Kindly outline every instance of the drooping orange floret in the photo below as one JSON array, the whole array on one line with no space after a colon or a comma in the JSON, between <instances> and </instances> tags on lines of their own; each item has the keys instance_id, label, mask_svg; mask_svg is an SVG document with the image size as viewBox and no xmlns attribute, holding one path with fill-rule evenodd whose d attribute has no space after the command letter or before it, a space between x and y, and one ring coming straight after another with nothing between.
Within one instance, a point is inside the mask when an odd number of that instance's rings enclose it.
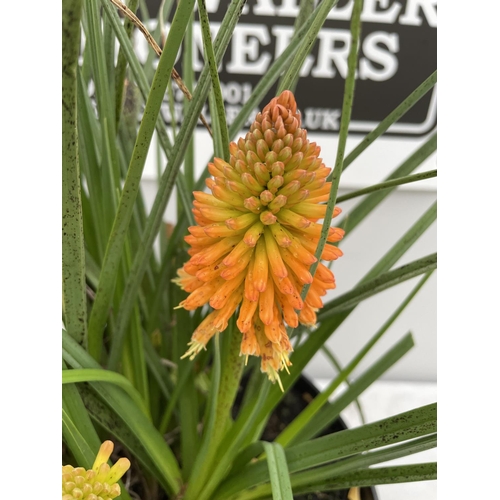
<instances>
[{"instance_id":1,"label":"drooping orange floret","mask_svg":"<svg viewBox=\"0 0 500 500\"><path fill-rule=\"evenodd\" d=\"M190 246L190 259L178 273L177 283L190 294L179 306L190 311L209 303L213 309L193 333L186 355L192 359L207 343L214 334L227 328L229 318L238 310L237 326L242 335L241 354L261 356L261 368L273 382L279 379L278 372L291 364L288 357L292 349L285 326L315 325L316 311L323 306L321 298L327 290L335 288L334 274L320 262L313 278L308 269L316 260L314 255L323 224L316 222L324 217L331 184L326 179L330 171L319 157L320 147L308 141L306 130L301 128L301 120L293 94L285 90L259 113L246 136L230 144L230 162L217 158L207 166L212 177L205 182L212 194L196 191L193 212L198 226L190 227L186 241ZM342 255L341 249L327 244L320 258L333 261ZM327 242L338 242L344 235L343 229L331 227ZM305 284L311 284L305 302L299 296ZM335 208L334 217L341 212Z\"/></svg>"}]
</instances>

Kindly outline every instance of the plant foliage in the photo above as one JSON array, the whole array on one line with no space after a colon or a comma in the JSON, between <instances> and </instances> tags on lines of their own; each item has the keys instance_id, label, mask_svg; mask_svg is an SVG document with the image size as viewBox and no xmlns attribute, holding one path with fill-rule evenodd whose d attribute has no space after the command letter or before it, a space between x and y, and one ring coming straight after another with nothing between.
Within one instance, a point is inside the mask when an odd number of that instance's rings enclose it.
<instances>
[{"instance_id":1,"label":"plant foliage","mask_svg":"<svg viewBox=\"0 0 500 500\"><path fill-rule=\"evenodd\" d=\"M291 374L283 377L283 391L261 374L257 363L251 360L246 367L239 353L240 334L234 321L193 361L181 358L193 332L209 312L204 307L192 312L174 308L187 295L170 281L188 257L183 239L192 220L193 190L202 189L207 170L195 178L193 134L198 123L208 123L201 114L204 103L209 103L213 149L211 156L229 159L229 145L269 90L294 89L304 60L336 0L303 3L292 40L262 78L229 129L217 71L244 6L244 0L232 0L215 39L210 37L210 21L203 0L162 1L155 30L150 33L135 14L145 20L148 16L143 2L131 0L126 7L118 0L63 0L63 321L63 436L67 461L89 468L102 441L111 437L132 462L132 486L143 498L201 500L292 499L294 494L436 478L435 464L371 467L436 446L436 405L430 405L338 433L323 435L343 410L414 346L409 332L352 381L349 377L437 267L435 253L400 267L393 267L436 218L435 205L420 217L354 288L325 303L315 328L300 326L290 334L294 344ZM363 300L415 277L420 277L410 295L323 392L271 442L260 440L268 419L317 352ZM336 201L358 199L348 218L350 233L399 185L436 176L436 171L414 174L415 169L437 148L435 134L418 151L409 151L408 158L382 183L336 198L342 172L394 123L437 83L434 72L349 154L345 151L353 102L363 0L354 0L351 24L351 42L337 154L331 178L332 186L316 255L321 257ZM188 68L195 6L202 25L205 65L195 83L193 70ZM160 112L163 102L179 85L185 95L182 126L167 128ZM154 153L159 159L157 192L151 209L147 210L141 180L147 156ZM144 32L151 44L149 57L141 63L135 52L131 36L134 29ZM176 228L168 227L161 217L174 192L178 195ZM181 46L184 51L184 70L181 76L174 67ZM172 20L166 32L164 26L170 11ZM132 498L123 485L121 498ZM340 394L338 388L347 381L348 389ZM151 148L155 136L159 152ZM309 287L302 288L303 299Z\"/></svg>"}]
</instances>

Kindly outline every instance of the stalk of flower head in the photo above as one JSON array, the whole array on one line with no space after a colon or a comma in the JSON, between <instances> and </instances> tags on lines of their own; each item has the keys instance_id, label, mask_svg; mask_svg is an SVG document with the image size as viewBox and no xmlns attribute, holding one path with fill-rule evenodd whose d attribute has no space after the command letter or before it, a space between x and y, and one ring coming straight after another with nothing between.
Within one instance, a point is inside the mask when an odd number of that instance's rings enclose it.
<instances>
[{"instance_id":1,"label":"stalk of flower head","mask_svg":"<svg viewBox=\"0 0 500 500\"><path fill-rule=\"evenodd\" d=\"M86 470L82 467L74 467L70 465L66 465L62 467L62 500L111 500L119 496L121 491L118 481L130 467L130 461L126 458L120 458L111 468L107 463L110 457L114 447L113 443L109 440L102 443L91 470Z\"/></svg>"},{"instance_id":2,"label":"stalk of flower head","mask_svg":"<svg viewBox=\"0 0 500 500\"><path fill-rule=\"evenodd\" d=\"M324 217L331 184L326 179L331 169L325 166L320 156L320 147L308 140L306 130L301 128L301 118L292 92L285 91L271 101L256 118L245 137L231 143L229 163L217 157L208 167L212 177L205 182L211 193L194 192L194 215L197 225L189 228L190 235L185 237L191 258L179 271L175 281L190 295L178 305L190 311L209 303L212 310L193 333L186 355L193 359L215 333L225 331L229 318L238 310L237 326L242 335L240 354L247 356L261 356L261 369L271 380L280 382L278 372L290 365L289 354L293 350L284 325L296 328L299 323L313 326L316 322L316 311L323 306L321 297L336 286L334 274L320 262L314 278L308 270L316 260L314 255L323 225L316 222ZM320 258L327 261L336 259L343 254L336 246L327 244ZM344 235L343 229L331 227L327 239L330 244L339 241ZM305 284L311 285L305 302L299 295ZM334 217L341 212L336 207Z\"/></svg>"}]
</instances>

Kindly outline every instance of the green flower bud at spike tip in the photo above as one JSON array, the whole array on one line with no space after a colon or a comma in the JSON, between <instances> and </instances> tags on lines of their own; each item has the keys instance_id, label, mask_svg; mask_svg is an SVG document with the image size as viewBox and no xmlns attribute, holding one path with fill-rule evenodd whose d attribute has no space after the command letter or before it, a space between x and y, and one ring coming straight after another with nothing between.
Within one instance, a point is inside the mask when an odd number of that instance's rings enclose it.
<instances>
[{"instance_id":1,"label":"green flower bud at spike tip","mask_svg":"<svg viewBox=\"0 0 500 500\"><path fill-rule=\"evenodd\" d=\"M62 500L75 500L79 499L88 500L111 500L119 496L121 492L120 487L117 482L127 471L130 467L130 461L126 458L120 458L111 468L107 463L115 445L109 440L103 443L100 448L95 461L91 470L86 470L81 467L75 468L69 464L62 467Z\"/></svg>"}]
</instances>

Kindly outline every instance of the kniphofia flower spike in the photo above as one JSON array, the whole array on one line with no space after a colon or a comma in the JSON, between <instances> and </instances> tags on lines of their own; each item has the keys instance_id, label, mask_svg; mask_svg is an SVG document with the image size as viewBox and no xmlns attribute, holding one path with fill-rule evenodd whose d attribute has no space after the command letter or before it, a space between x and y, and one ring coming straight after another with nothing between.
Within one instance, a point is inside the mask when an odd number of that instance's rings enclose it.
<instances>
[{"instance_id":1,"label":"kniphofia flower spike","mask_svg":"<svg viewBox=\"0 0 500 500\"><path fill-rule=\"evenodd\" d=\"M114 447L113 443L108 440L103 443L100 448L93 465L92 469L86 470L82 467L75 468L69 464L62 467L62 500L110 500L119 496L121 492L120 487L117 482L125 473L130 468L130 461L126 458L120 458L111 468L107 463L110 457Z\"/></svg>"},{"instance_id":2,"label":"kniphofia flower spike","mask_svg":"<svg viewBox=\"0 0 500 500\"><path fill-rule=\"evenodd\" d=\"M308 140L306 130L301 128L301 120L293 93L286 91L274 99L257 116L246 137L230 144L230 162L217 158L207 166L212 177L205 182L212 193L194 192L194 216L198 225L189 228L190 235L184 238L191 247L188 252L191 258L179 271L175 281L190 294L179 306L191 311L208 303L213 309L200 324L193 334L186 355L192 359L207 343L214 334L227 329L229 317L239 308L237 327L242 334L241 355L261 356L261 370L267 373L271 381L279 380L278 372L290 364L289 357L292 347L284 324L295 328L300 323L313 326L316 322L316 311L323 306L321 297L336 286L334 276L326 266L319 262L314 278L308 270L316 260L314 256L323 225L316 222L324 217L331 184L326 179L330 171L319 157L320 147ZM328 261L336 259L343 254L336 246L326 244L321 258ZM331 243L339 241L344 235L343 229L331 227L326 241ZM311 284L305 302L299 297L304 284ZM336 207L334 217L341 212Z\"/></svg>"}]
</instances>

